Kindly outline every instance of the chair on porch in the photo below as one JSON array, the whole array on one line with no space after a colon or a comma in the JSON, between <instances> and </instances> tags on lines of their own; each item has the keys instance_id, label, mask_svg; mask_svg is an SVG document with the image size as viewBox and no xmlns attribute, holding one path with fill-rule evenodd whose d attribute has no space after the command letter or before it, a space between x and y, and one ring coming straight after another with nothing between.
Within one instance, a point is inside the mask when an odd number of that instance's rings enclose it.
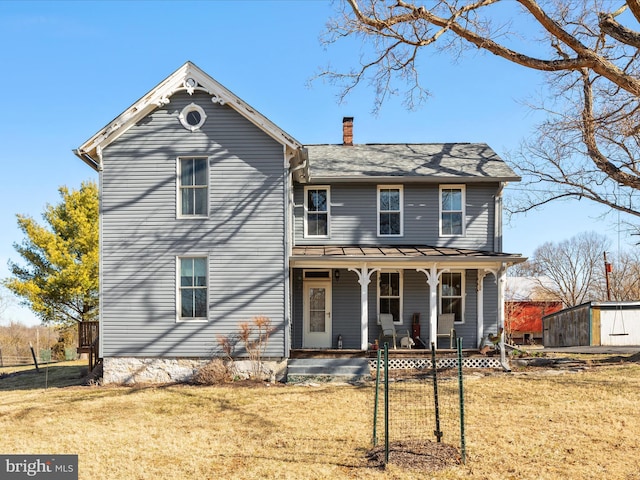
<instances>
[{"instance_id":1,"label":"chair on porch","mask_svg":"<svg viewBox=\"0 0 640 480\"><path fill-rule=\"evenodd\" d=\"M396 349L397 347L396 343L396 339L398 335L410 337L410 333L408 329L397 330L393 320L393 314L380 314L379 318L381 330L380 329L379 341L382 342L382 339L386 337L393 339L393 348Z\"/></svg>"},{"instance_id":2,"label":"chair on porch","mask_svg":"<svg viewBox=\"0 0 640 480\"><path fill-rule=\"evenodd\" d=\"M456 334L454 327L455 313L448 313L446 314L440 314L438 318L437 331L437 338L449 338L449 348L453 349L455 344Z\"/></svg>"}]
</instances>

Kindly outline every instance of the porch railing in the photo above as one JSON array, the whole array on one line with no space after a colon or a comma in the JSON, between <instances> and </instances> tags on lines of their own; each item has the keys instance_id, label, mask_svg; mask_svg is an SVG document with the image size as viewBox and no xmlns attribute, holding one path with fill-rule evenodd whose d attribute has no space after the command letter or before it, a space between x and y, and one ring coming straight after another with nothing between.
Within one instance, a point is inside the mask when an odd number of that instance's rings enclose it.
<instances>
[{"instance_id":1,"label":"porch railing","mask_svg":"<svg viewBox=\"0 0 640 480\"><path fill-rule=\"evenodd\" d=\"M92 371L96 365L100 362L99 351L99 321L86 321L78 323L78 347L77 349L78 353L88 353L89 371Z\"/></svg>"},{"instance_id":2,"label":"porch railing","mask_svg":"<svg viewBox=\"0 0 640 480\"><path fill-rule=\"evenodd\" d=\"M78 324L78 353L88 353L95 340L98 338L99 332L99 321L85 321Z\"/></svg>"}]
</instances>

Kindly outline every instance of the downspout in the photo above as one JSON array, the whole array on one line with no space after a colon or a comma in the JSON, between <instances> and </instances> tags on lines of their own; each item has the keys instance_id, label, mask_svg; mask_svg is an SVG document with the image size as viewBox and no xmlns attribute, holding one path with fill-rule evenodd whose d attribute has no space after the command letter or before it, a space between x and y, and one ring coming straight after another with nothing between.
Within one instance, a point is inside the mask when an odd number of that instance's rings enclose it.
<instances>
[{"instance_id":1,"label":"downspout","mask_svg":"<svg viewBox=\"0 0 640 480\"><path fill-rule=\"evenodd\" d=\"M292 342L292 324L291 281L290 266L289 259L291 255L292 235L292 218L293 190L292 186L293 178L293 172L301 166L290 169L290 162L295 153L290 156L287 155L287 147L283 146L283 153L285 161L283 169L284 178L283 204L285 210L284 219L284 237L283 242L284 256L283 260L284 280L284 308L285 340L283 346L283 358L289 358Z\"/></svg>"},{"instance_id":2,"label":"downspout","mask_svg":"<svg viewBox=\"0 0 640 480\"><path fill-rule=\"evenodd\" d=\"M505 335L504 328L504 302L506 281L505 281L507 265L503 263L498 271L498 327L501 331L500 338L500 361L502 366L505 371L511 371L511 368L506 358L506 353L504 339Z\"/></svg>"},{"instance_id":3,"label":"downspout","mask_svg":"<svg viewBox=\"0 0 640 480\"><path fill-rule=\"evenodd\" d=\"M502 221L503 199L503 191L506 184L505 182L500 182L497 193L496 192L494 207L495 205L494 218L494 252L502 252Z\"/></svg>"}]
</instances>

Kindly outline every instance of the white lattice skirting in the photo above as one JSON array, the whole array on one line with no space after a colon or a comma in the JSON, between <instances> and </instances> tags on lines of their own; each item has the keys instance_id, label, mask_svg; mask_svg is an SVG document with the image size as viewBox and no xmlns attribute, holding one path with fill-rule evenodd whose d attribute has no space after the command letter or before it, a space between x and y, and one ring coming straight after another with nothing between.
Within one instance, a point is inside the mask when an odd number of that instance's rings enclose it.
<instances>
[{"instance_id":1,"label":"white lattice skirting","mask_svg":"<svg viewBox=\"0 0 640 480\"><path fill-rule=\"evenodd\" d=\"M394 358L388 360L390 369L414 369L418 370L431 369L432 365L431 359L419 358ZM461 359L463 368L502 368L499 358L485 357L469 357ZM451 368L458 368L458 358L442 358L436 360L436 366L438 369ZM369 359L370 368L376 369L377 365L377 359Z\"/></svg>"}]
</instances>

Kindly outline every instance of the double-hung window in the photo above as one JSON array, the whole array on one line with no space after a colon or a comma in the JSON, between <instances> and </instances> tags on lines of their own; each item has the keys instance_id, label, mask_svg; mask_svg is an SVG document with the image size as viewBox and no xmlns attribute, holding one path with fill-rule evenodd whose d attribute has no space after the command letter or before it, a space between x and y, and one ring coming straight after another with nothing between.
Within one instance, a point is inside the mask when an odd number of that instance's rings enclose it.
<instances>
[{"instance_id":1,"label":"double-hung window","mask_svg":"<svg viewBox=\"0 0 640 480\"><path fill-rule=\"evenodd\" d=\"M449 313L455 314L455 322L462 322L464 319L464 304L463 300L464 284L464 278L462 272L442 272L440 282L440 312L444 314Z\"/></svg>"},{"instance_id":2,"label":"double-hung window","mask_svg":"<svg viewBox=\"0 0 640 480\"><path fill-rule=\"evenodd\" d=\"M402 229L403 223L403 191L401 186L378 186L378 236L401 236L403 233Z\"/></svg>"},{"instance_id":3,"label":"double-hung window","mask_svg":"<svg viewBox=\"0 0 640 480\"><path fill-rule=\"evenodd\" d=\"M182 217L200 217L207 216L208 212L208 159L205 157L182 157L178 159L178 186L179 190L178 195L178 214Z\"/></svg>"},{"instance_id":4,"label":"double-hung window","mask_svg":"<svg viewBox=\"0 0 640 480\"><path fill-rule=\"evenodd\" d=\"M378 293L378 306L379 314L393 314L394 323L402 324L402 274L397 271L379 272Z\"/></svg>"},{"instance_id":5,"label":"double-hung window","mask_svg":"<svg viewBox=\"0 0 640 480\"><path fill-rule=\"evenodd\" d=\"M329 237L330 207L330 191L328 187L305 187L305 201L304 205L305 217L305 236L312 237Z\"/></svg>"},{"instance_id":6,"label":"double-hung window","mask_svg":"<svg viewBox=\"0 0 640 480\"><path fill-rule=\"evenodd\" d=\"M465 201L465 193L464 186L455 185L449 186L440 186L440 232L441 236L460 236L464 235Z\"/></svg>"},{"instance_id":7,"label":"double-hung window","mask_svg":"<svg viewBox=\"0 0 640 480\"><path fill-rule=\"evenodd\" d=\"M179 320L206 320L208 315L207 300L207 294L208 290L207 283L207 257L178 257L179 292L178 299L178 316Z\"/></svg>"}]
</instances>

